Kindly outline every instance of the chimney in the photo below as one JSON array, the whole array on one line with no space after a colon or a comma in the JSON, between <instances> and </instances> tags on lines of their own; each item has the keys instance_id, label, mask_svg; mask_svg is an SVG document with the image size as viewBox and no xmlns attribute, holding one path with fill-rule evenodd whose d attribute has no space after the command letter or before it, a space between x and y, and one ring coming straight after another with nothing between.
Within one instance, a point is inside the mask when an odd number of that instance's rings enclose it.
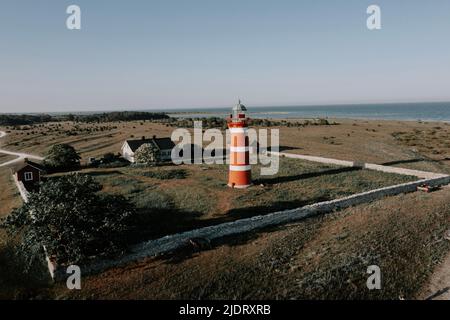
<instances>
[{"instance_id":1,"label":"chimney","mask_svg":"<svg viewBox=\"0 0 450 320\"><path fill-rule=\"evenodd\" d=\"M142 136L142 140L145 140L145 136Z\"/></svg>"},{"instance_id":2,"label":"chimney","mask_svg":"<svg viewBox=\"0 0 450 320\"><path fill-rule=\"evenodd\" d=\"M153 135L153 139L156 139L156 135Z\"/></svg>"}]
</instances>

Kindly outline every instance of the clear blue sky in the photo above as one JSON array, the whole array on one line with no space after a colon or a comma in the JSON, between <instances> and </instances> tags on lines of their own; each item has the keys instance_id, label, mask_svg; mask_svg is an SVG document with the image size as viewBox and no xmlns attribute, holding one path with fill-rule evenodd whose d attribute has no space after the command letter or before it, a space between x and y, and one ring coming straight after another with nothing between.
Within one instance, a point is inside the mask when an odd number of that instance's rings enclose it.
<instances>
[{"instance_id":1,"label":"clear blue sky","mask_svg":"<svg viewBox=\"0 0 450 320\"><path fill-rule=\"evenodd\" d=\"M108 0L1 0L0 8L0 112L82 111L87 110L217 107L233 105L239 96L248 105L284 105L419 101L450 101L450 0L421 1L411 0L347 0L343 1L321 0L219 0L141 0L120 1ZM371 4L379 4L382 10L382 31L369 31L366 27L366 8ZM66 7L75 3L82 8L82 31L66 30Z\"/></svg>"}]
</instances>

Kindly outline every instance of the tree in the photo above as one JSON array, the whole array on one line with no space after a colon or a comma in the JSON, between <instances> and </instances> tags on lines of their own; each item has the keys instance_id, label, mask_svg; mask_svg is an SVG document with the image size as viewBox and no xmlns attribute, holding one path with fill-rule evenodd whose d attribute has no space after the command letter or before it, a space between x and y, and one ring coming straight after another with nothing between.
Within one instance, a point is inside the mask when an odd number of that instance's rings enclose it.
<instances>
[{"instance_id":1,"label":"tree","mask_svg":"<svg viewBox=\"0 0 450 320\"><path fill-rule=\"evenodd\" d=\"M129 219L134 212L134 206L121 196L102 195L97 192L102 188L91 176L77 174L72 174L65 176L51 179L41 184L39 192L29 194L29 201L20 208L15 210L2 222L1 227L7 230L10 236L22 237L21 251L27 253L30 265L45 245L48 255L55 258L57 264L76 264L93 257L108 256L121 252L125 247L125 233L131 224Z\"/></svg>"},{"instance_id":2,"label":"tree","mask_svg":"<svg viewBox=\"0 0 450 320\"><path fill-rule=\"evenodd\" d=\"M109 152L109 153L104 154L102 160L103 163L109 163L113 162L117 160L117 158L114 154L114 153Z\"/></svg>"},{"instance_id":3,"label":"tree","mask_svg":"<svg viewBox=\"0 0 450 320\"><path fill-rule=\"evenodd\" d=\"M159 151L157 147L152 144L147 143L142 145L135 151L134 159L135 158L136 163L140 164L153 165L157 164L160 160Z\"/></svg>"},{"instance_id":4,"label":"tree","mask_svg":"<svg viewBox=\"0 0 450 320\"><path fill-rule=\"evenodd\" d=\"M63 169L61 170L78 168L80 164L80 159L81 159L79 155L73 147L67 144L58 144L52 146L48 152L44 160L45 166L51 169L58 170Z\"/></svg>"}]
</instances>

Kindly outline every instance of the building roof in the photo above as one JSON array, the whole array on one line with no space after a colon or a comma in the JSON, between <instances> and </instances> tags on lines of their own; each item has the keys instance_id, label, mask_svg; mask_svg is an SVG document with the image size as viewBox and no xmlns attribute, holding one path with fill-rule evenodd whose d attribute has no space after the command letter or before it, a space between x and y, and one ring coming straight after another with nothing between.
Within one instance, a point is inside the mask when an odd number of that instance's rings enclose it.
<instances>
[{"instance_id":1,"label":"building roof","mask_svg":"<svg viewBox=\"0 0 450 320\"><path fill-rule=\"evenodd\" d=\"M173 149L175 146L174 142L170 139L172 138L165 137L167 138L154 138L152 139L157 147L161 150Z\"/></svg>"},{"instance_id":2,"label":"building roof","mask_svg":"<svg viewBox=\"0 0 450 320\"><path fill-rule=\"evenodd\" d=\"M40 164L33 162L27 159L24 159L24 160L18 163L11 167L12 172L15 173L19 172L20 171L28 166L34 167L36 169L40 171L45 171L44 167Z\"/></svg>"},{"instance_id":3,"label":"building roof","mask_svg":"<svg viewBox=\"0 0 450 320\"><path fill-rule=\"evenodd\" d=\"M175 145L171 139L172 138L165 137L167 138L156 138L146 139L132 140L128 140L126 141L133 153L134 152L138 149L138 148L144 144L152 144L158 148L160 150L165 150L172 149Z\"/></svg>"}]
</instances>

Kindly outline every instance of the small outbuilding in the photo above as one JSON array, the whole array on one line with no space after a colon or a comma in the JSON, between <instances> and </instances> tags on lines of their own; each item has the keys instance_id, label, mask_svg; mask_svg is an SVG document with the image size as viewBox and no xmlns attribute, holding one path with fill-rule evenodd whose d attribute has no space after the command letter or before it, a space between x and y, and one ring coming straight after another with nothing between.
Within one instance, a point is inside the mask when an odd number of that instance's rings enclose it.
<instances>
[{"instance_id":1,"label":"small outbuilding","mask_svg":"<svg viewBox=\"0 0 450 320\"><path fill-rule=\"evenodd\" d=\"M16 178L19 181L25 184L33 184L41 181L41 177L45 172L44 167L37 163L30 161L26 158L21 162L17 163L16 165L11 168L12 173Z\"/></svg>"}]
</instances>

